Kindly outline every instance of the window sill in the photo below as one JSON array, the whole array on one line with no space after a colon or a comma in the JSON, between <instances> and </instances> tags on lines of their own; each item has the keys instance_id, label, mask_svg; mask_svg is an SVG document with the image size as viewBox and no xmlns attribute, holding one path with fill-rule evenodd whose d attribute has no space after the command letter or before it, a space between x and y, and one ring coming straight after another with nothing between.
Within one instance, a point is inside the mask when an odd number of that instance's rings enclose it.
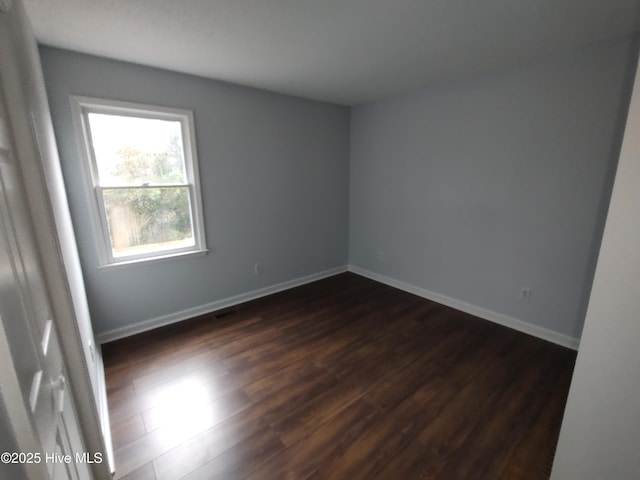
<instances>
[{"instance_id":1,"label":"window sill","mask_svg":"<svg viewBox=\"0 0 640 480\"><path fill-rule=\"evenodd\" d=\"M209 249L202 249L200 250L175 253L170 253L163 255L124 261L119 261L114 263L99 265L97 269L103 270L107 270L131 266L139 266L143 264L162 262L169 260L180 258L196 256L203 256L209 253Z\"/></svg>"}]
</instances>

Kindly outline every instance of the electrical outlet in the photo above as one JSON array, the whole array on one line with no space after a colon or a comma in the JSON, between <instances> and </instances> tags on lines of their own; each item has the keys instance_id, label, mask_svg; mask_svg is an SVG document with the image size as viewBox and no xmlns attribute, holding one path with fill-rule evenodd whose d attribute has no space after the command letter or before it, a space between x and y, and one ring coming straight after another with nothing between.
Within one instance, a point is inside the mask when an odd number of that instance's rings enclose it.
<instances>
[{"instance_id":1,"label":"electrical outlet","mask_svg":"<svg viewBox=\"0 0 640 480\"><path fill-rule=\"evenodd\" d=\"M521 287L520 292L520 299L524 301L528 302L532 299L531 298L532 293L530 288L528 287Z\"/></svg>"},{"instance_id":2,"label":"electrical outlet","mask_svg":"<svg viewBox=\"0 0 640 480\"><path fill-rule=\"evenodd\" d=\"M384 262L385 260L385 255L384 251L378 251L377 255L377 259L381 262Z\"/></svg>"},{"instance_id":3,"label":"electrical outlet","mask_svg":"<svg viewBox=\"0 0 640 480\"><path fill-rule=\"evenodd\" d=\"M263 272L263 264L260 262L254 264L254 274L257 275L261 275Z\"/></svg>"}]
</instances>

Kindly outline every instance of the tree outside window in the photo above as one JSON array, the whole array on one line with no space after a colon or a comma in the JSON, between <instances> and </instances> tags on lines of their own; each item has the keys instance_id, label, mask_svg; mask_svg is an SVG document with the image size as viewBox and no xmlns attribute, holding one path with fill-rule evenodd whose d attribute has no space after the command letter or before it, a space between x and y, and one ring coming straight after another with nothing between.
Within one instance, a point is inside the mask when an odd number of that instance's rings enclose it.
<instances>
[{"instance_id":1,"label":"tree outside window","mask_svg":"<svg viewBox=\"0 0 640 480\"><path fill-rule=\"evenodd\" d=\"M77 99L78 107L96 200L96 209L103 232L107 263L162 257L171 254L204 250L204 242L197 179L197 168L193 156L191 116L173 111L159 110L144 106L127 104L98 103L94 100Z\"/></svg>"}]
</instances>

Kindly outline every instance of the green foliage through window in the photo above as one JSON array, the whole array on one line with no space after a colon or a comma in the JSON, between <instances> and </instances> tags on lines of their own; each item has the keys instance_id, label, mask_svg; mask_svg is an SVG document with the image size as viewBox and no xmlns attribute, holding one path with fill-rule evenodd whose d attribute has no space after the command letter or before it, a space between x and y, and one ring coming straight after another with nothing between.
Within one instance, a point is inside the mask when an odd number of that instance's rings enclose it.
<instances>
[{"instance_id":1,"label":"green foliage through window","mask_svg":"<svg viewBox=\"0 0 640 480\"><path fill-rule=\"evenodd\" d=\"M192 113L186 110L82 97L73 97L74 114L82 121L82 133L88 155L92 184L95 190L95 212L99 217L104 242L100 242L103 263L118 263L206 250L195 148Z\"/></svg>"},{"instance_id":2,"label":"green foliage through window","mask_svg":"<svg viewBox=\"0 0 640 480\"><path fill-rule=\"evenodd\" d=\"M193 235L191 224L188 187L167 187L169 188L117 189L107 189L103 190L104 202L114 255L123 254L134 251L135 247L182 242L193 245Z\"/></svg>"}]
</instances>

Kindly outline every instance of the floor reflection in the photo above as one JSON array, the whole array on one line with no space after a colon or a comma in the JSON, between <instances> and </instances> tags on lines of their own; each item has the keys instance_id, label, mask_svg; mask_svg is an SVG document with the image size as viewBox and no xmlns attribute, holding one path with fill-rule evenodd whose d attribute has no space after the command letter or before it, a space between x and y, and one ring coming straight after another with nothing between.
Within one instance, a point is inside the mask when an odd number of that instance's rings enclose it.
<instances>
[{"instance_id":1,"label":"floor reflection","mask_svg":"<svg viewBox=\"0 0 640 480\"><path fill-rule=\"evenodd\" d=\"M177 383L159 391L155 399L156 407L145 412L143 416L147 432L158 429L162 432L161 436L175 441L176 438L187 438L193 436L219 421L221 417L219 404L213 400L217 396L215 382L203 385L194 378Z\"/></svg>"}]
</instances>

